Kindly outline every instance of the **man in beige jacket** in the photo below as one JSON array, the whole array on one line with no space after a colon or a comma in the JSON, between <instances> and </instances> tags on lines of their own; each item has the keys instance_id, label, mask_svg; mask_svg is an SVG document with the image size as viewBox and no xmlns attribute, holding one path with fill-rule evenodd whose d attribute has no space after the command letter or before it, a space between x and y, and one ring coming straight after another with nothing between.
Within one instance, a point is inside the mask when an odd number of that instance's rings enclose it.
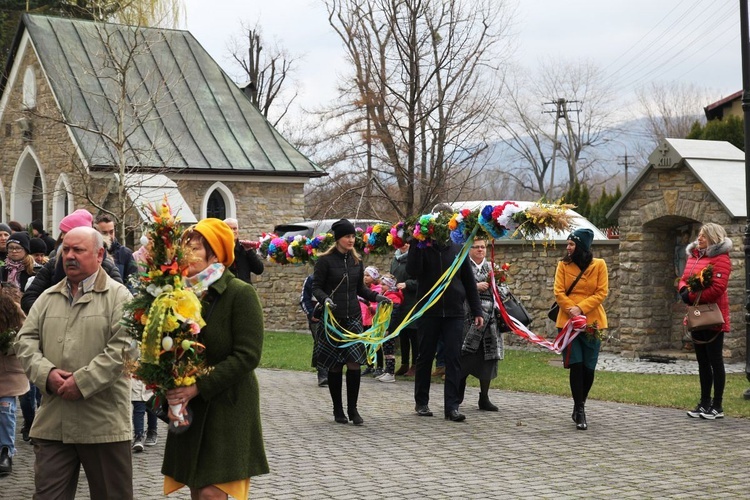
<instances>
[{"instance_id":1,"label":"man in beige jacket","mask_svg":"<svg viewBox=\"0 0 750 500\"><path fill-rule=\"evenodd\" d=\"M129 378L123 373L122 352L131 343L126 330L121 326L122 306L132 297L125 287L111 279L100 267L104 254L102 235L92 228L82 227L70 230L64 238L59 257L63 262L66 278L46 291L37 299L17 337L17 354L29 379L45 393L30 433L35 443L35 498L74 498L81 464L85 470L92 498L129 499L133 498L131 453L130 390Z\"/></svg>"}]
</instances>

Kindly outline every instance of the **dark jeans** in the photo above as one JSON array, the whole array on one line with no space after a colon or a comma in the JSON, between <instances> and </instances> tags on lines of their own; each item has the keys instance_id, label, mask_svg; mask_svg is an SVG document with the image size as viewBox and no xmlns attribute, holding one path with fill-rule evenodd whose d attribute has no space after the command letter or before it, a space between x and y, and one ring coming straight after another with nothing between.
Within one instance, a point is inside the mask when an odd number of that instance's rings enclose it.
<instances>
[{"instance_id":1,"label":"dark jeans","mask_svg":"<svg viewBox=\"0 0 750 500\"><path fill-rule=\"evenodd\" d=\"M42 397L41 391L33 384L30 384L30 390L19 398L20 405L24 421L24 427L30 429L35 417L36 409L40 406Z\"/></svg>"},{"instance_id":2,"label":"dark jeans","mask_svg":"<svg viewBox=\"0 0 750 500\"><path fill-rule=\"evenodd\" d=\"M722 408L724 390L726 377L722 351L723 345L724 333L720 333L713 341L704 344L694 343L695 352L699 370L699 377L701 389L701 403L711 405L717 408ZM693 339L698 340L707 341L715 336L716 331L697 331L692 333ZM712 386L714 390L713 403L711 403L711 392Z\"/></svg>"},{"instance_id":3,"label":"dark jeans","mask_svg":"<svg viewBox=\"0 0 750 500\"><path fill-rule=\"evenodd\" d=\"M461 375L461 367L460 363L464 317L422 317L419 322L419 351L415 376L415 401L417 405L427 405L429 401L429 395L431 379L432 364L437 348L438 340L443 340L443 351L445 362L444 411L447 413L459 407L462 396L460 392Z\"/></svg>"},{"instance_id":4,"label":"dark jeans","mask_svg":"<svg viewBox=\"0 0 750 500\"><path fill-rule=\"evenodd\" d=\"M157 431L157 417L147 406L146 402L142 401L132 401L133 411L132 415L133 421L134 436L144 436L144 414L147 414L147 430L149 433Z\"/></svg>"}]
</instances>

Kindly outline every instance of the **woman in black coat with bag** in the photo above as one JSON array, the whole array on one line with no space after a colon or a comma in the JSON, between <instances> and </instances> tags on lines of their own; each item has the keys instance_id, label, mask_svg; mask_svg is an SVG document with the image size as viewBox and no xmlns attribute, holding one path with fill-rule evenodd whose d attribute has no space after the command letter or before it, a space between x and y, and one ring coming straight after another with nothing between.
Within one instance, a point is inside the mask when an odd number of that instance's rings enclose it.
<instances>
[{"instance_id":1,"label":"woman in black coat with bag","mask_svg":"<svg viewBox=\"0 0 750 500\"><path fill-rule=\"evenodd\" d=\"M319 257L315 265L313 276L313 294L319 303L328 305L341 328L356 333L363 332L361 313L358 296L370 301L387 302L387 298L374 292L364 285L364 267L358 252L354 249L355 237L355 227L348 219L341 219L333 224L331 228L336 243ZM361 342L344 347L321 332L321 339L318 343L316 355L318 366L328 370L328 386L332 401L335 422L345 424L351 420L354 425L360 425L364 422L357 409L357 404L361 378L360 366L366 363L366 348ZM347 416L343 410L342 393L344 364L347 366L346 378L347 388Z\"/></svg>"}]
</instances>

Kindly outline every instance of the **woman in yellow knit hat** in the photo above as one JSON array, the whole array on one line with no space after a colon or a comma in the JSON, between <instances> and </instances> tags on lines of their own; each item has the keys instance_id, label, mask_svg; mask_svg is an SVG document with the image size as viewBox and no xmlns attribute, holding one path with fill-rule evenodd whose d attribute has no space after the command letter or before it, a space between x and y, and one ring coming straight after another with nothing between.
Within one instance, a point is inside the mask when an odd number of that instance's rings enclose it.
<instances>
[{"instance_id":1,"label":"woman in yellow knit hat","mask_svg":"<svg viewBox=\"0 0 750 500\"><path fill-rule=\"evenodd\" d=\"M261 304L254 287L235 277L228 269L234 258L234 236L229 226L219 219L207 218L186 231L183 241L190 259L187 281L202 301L202 312L206 325L200 332L200 342L206 346L205 356L213 371L199 379L195 385L173 389L166 393L169 404L183 404L183 411L192 410L192 420L185 431L168 435L162 469L165 478L164 493L168 494L186 485L191 489L191 498L248 498L250 477L269 472L264 449L259 406L259 387L254 371L261 358L264 330ZM177 421L178 417L170 413L170 419Z\"/></svg>"}]
</instances>

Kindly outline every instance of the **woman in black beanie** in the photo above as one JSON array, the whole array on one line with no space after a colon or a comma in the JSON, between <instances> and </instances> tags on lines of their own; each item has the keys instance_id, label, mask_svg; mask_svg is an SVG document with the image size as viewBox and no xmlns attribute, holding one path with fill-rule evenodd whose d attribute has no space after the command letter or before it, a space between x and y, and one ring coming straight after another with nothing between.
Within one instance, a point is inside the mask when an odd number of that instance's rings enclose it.
<instances>
[{"instance_id":1,"label":"woman in black beanie","mask_svg":"<svg viewBox=\"0 0 750 500\"><path fill-rule=\"evenodd\" d=\"M313 276L313 294L319 303L329 305L336 320L343 329L358 333L362 332L362 319L358 296L377 302L389 301L386 297L377 294L364 285L364 268L361 258L354 248L355 238L355 227L348 219L341 219L333 224L331 229L336 243L319 257L315 264ZM328 370L328 386L332 401L335 422L346 424L350 420L356 425L360 425L364 422L357 410L357 404L361 377L360 366L366 363L366 350L363 344L357 343L344 347L324 334L317 345L316 359L319 367ZM347 391L347 416L343 410L342 393L344 364L347 366L346 379Z\"/></svg>"},{"instance_id":2,"label":"woman in black beanie","mask_svg":"<svg viewBox=\"0 0 750 500\"><path fill-rule=\"evenodd\" d=\"M608 294L608 271L604 259L594 258L590 248L595 234L589 229L583 228L574 230L569 236L566 247L566 256L558 263L555 275L554 291L559 310L556 326L560 330L564 328L569 319L581 315L586 316L586 326L596 325L599 330L607 329L607 317L602 304ZM586 430L588 426L585 411L585 403L593 383L601 340L594 335L581 333L562 351L564 366L570 370L569 381L574 404L572 417L578 430Z\"/></svg>"}]
</instances>

